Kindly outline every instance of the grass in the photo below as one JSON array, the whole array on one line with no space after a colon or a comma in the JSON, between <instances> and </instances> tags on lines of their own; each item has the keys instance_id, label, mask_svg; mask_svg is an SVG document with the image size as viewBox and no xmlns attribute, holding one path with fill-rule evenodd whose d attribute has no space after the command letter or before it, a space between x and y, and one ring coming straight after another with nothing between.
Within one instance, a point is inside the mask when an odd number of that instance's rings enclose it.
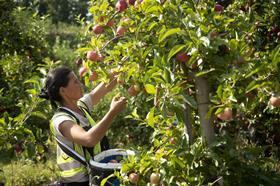
<instances>
[{"instance_id":1,"label":"grass","mask_svg":"<svg viewBox=\"0 0 280 186\"><path fill-rule=\"evenodd\" d=\"M33 161L19 157L10 159L10 161L6 161L2 158L0 161L0 183L3 182L5 183L5 186L43 186L53 182L58 179L58 172L56 164L56 156L55 152L56 150L55 145L51 146L47 155L48 158L46 162L40 161L36 163Z\"/></svg>"},{"instance_id":2,"label":"grass","mask_svg":"<svg viewBox=\"0 0 280 186\"><path fill-rule=\"evenodd\" d=\"M35 163L31 161L25 160L19 160L17 161L13 161L9 164L1 166L2 171L1 173L0 180L2 177L3 182L4 181L6 186L21 186L46 185L56 180L57 176L56 165L55 166L56 161L50 160L46 162Z\"/></svg>"}]
</instances>

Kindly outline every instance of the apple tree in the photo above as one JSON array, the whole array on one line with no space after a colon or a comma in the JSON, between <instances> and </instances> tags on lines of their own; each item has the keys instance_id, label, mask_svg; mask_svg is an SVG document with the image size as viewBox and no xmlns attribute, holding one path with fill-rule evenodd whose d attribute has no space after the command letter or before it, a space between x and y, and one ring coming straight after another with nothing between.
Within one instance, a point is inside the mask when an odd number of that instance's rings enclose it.
<instances>
[{"instance_id":1,"label":"apple tree","mask_svg":"<svg viewBox=\"0 0 280 186\"><path fill-rule=\"evenodd\" d=\"M120 94L128 96L130 105L133 109L127 117L132 119L141 125L152 129L151 140L151 145L147 147L138 147L139 155L130 159L123 167L122 174L119 175L124 183L144 185L149 184L199 185L207 183L239 183L247 179L245 172L253 171L254 165L247 162L242 164L238 156L234 156L231 151L239 152L232 146L228 147L217 139L224 135L220 129L224 126L231 128L234 124L250 122L244 116L249 114L253 118L260 114L252 111L258 104L266 104L265 109L276 110L279 105L279 55L280 47L276 46L270 50L256 51L248 40L248 35L253 35L255 30L255 13L249 5L244 9L247 1L236 1L226 7L209 0L200 1L170 0L119 0L117 1L92 1L89 10L93 17L87 26L87 34L91 35L91 40L76 51L83 61L79 73L87 87L94 86L96 82L105 81L113 74L118 77ZM261 178L259 179L252 173L250 177L254 183L267 183ZM218 153L214 153L209 147L222 148L224 156ZM232 166L230 158L235 159L239 167ZM245 174L237 174L234 168L238 168Z\"/></svg>"}]
</instances>

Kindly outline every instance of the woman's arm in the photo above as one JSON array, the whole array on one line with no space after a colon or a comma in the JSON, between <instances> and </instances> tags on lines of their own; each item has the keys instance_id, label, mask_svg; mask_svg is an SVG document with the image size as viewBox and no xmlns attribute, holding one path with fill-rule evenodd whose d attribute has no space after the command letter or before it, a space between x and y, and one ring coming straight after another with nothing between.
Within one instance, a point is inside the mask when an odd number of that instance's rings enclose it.
<instances>
[{"instance_id":1,"label":"woman's arm","mask_svg":"<svg viewBox=\"0 0 280 186\"><path fill-rule=\"evenodd\" d=\"M65 137L69 140L76 143L86 147L92 147L98 143L103 138L111 124L115 116L123 110L126 104L126 100L124 97L118 98L115 97L112 102L111 105L110 109L100 122L99 122L93 127L90 130L86 131L80 126L71 121L66 121L60 124L59 126L59 130L62 134Z\"/></svg>"},{"instance_id":2,"label":"woman's arm","mask_svg":"<svg viewBox=\"0 0 280 186\"><path fill-rule=\"evenodd\" d=\"M107 84L103 83L103 82L101 83L89 93L89 94L91 98L91 100L93 104L94 105L98 104L101 99L109 92L112 91L115 86L116 86L117 82L117 78L115 77Z\"/></svg>"}]
</instances>

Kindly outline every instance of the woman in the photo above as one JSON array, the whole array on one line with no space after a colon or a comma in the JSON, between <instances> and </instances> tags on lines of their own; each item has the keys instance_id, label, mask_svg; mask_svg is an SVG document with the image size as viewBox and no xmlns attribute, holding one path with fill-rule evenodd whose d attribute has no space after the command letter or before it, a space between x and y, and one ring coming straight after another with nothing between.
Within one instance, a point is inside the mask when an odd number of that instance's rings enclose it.
<instances>
[{"instance_id":1,"label":"woman","mask_svg":"<svg viewBox=\"0 0 280 186\"><path fill-rule=\"evenodd\" d=\"M106 114L96 125L90 115L93 106L94 106L109 92L116 86L117 82L116 78L113 76L108 84L101 83L88 94L83 95L82 85L73 71L66 67L59 67L49 72L45 87L42 91L40 97L49 99L53 107L58 107L58 109L52 118L50 128L55 137L64 144L78 152L79 154L88 159L89 149L94 147L94 153L98 153L101 151L100 142L105 135L113 120L125 107L126 103L126 99L123 97L114 97L111 102L110 109ZM57 162L61 172L61 185L80 185L78 186L89 185L89 176L86 167L82 164L68 155L58 146L57 151ZM87 152L85 152L85 148L87 148Z\"/></svg>"}]
</instances>

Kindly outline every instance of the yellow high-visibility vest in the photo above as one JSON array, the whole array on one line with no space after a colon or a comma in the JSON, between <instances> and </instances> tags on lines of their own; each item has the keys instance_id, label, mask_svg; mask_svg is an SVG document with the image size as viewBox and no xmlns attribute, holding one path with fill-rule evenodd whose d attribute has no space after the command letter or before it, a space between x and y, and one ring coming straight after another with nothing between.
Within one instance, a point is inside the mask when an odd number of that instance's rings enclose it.
<instances>
[{"instance_id":1,"label":"yellow high-visibility vest","mask_svg":"<svg viewBox=\"0 0 280 186\"><path fill-rule=\"evenodd\" d=\"M62 181L69 182L74 182L78 180L83 180L88 178L88 175L87 168L82 164L80 162L69 156L65 153L58 147L59 148L57 156L57 164L60 170L60 176ZM101 148L100 141L99 143L95 145L93 149L91 148L86 148L78 144L74 143L73 144L73 150L83 157L88 161L90 160L92 154L88 151L93 150L93 154L97 154L101 152ZM71 114L61 111L55 113L50 123L50 128L53 135L55 135L55 132L53 120L55 117L64 116L68 117L70 121L71 120L75 123L80 124L80 123L77 118L72 116ZM87 119L90 125L90 127L93 127L96 123L91 116L85 103L81 101L78 101L78 105L81 110Z\"/></svg>"}]
</instances>

